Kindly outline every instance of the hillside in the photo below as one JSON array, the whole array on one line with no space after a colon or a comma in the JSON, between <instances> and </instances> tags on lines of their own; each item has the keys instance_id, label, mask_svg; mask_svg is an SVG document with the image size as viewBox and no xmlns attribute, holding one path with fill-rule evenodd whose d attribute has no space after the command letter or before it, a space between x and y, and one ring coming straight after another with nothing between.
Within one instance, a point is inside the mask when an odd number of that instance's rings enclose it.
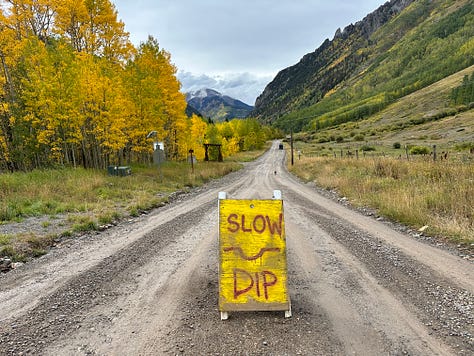
<instances>
[{"instance_id":1,"label":"hillside","mask_svg":"<svg viewBox=\"0 0 474 356\"><path fill-rule=\"evenodd\" d=\"M363 20L338 31L332 41L326 40L315 52L305 55L299 63L281 71L258 98L253 114L263 122L271 123L286 130L319 129L330 127L346 122L361 120L378 112L400 98L425 87L474 64L474 3L467 0L429 0L414 1L392 0L367 16Z\"/></svg>"},{"instance_id":2,"label":"hillside","mask_svg":"<svg viewBox=\"0 0 474 356\"><path fill-rule=\"evenodd\" d=\"M209 118L215 121L224 121L228 119L239 118L245 118L252 111L253 107L246 104L238 100L222 94L212 89L202 89L196 92L186 93L186 100L189 107L200 113L204 117Z\"/></svg>"},{"instance_id":3,"label":"hillside","mask_svg":"<svg viewBox=\"0 0 474 356\"><path fill-rule=\"evenodd\" d=\"M461 106L454 108L450 106L452 88L459 86L462 82L464 77L474 75L474 65L393 102L384 109L368 118L355 122L349 122L337 126L301 133L295 136L297 143L297 149L304 151L306 155L315 156L333 155L334 152L373 149L373 154L387 153L392 150L395 143L400 143L402 151L394 149L392 153L401 154L405 145L409 146L416 145L431 147L436 144L440 151L459 152L463 156L474 143L474 109L469 107Z\"/></svg>"}]
</instances>

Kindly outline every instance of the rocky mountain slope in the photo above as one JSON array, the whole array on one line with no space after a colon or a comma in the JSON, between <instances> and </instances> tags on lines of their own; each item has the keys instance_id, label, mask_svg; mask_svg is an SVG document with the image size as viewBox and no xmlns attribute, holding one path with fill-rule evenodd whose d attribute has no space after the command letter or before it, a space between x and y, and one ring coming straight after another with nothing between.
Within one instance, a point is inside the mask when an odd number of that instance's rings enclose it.
<instances>
[{"instance_id":1,"label":"rocky mountain slope","mask_svg":"<svg viewBox=\"0 0 474 356\"><path fill-rule=\"evenodd\" d=\"M425 87L474 63L474 4L467 0L391 0L360 21L336 32L332 40L327 39L318 49L306 55L295 65L281 71L257 99L255 109L252 114L263 122L274 123L283 128L299 129L311 122L313 126L355 121L379 111L398 98ZM334 115L317 123L319 116L335 111Z\"/></svg>"},{"instance_id":2,"label":"rocky mountain slope","mask_svg":"<svg viewBox=\"0 0 474 356\"><path fill-rule=\"evenodd\" d=\"M186 98L188 105L188 111L194 110L200 113L203 117L211 119L215 121L223 121L227 119L240 118L245 118L254 108L238 100L222 94L212 89L202 89L195 92L187 93Z\"/></svg>"}]
</instances>

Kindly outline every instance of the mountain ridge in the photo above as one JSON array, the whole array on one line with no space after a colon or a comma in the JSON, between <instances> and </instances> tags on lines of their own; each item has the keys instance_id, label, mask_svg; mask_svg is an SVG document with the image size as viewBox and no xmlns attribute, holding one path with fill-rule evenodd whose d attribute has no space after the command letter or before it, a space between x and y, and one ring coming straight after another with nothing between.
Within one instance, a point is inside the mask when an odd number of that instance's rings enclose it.
<instances>
[{"instance_id":1,"label":"mountain ridge","mask_svg":"<svg viewBox=\"0 0 474 356\"><path fill-rule=\"evenodd\" d=\"M342 30L338 28L335 33L333 40L326 39L315 51L304 55L299 62L280 71L273 81L269 83L260 96L256 98L255 108L251 115L258 117L273 115L280 116L288 112L293 103L291 99L300 96L299 101L295 107L299 107L316 103L328 92L343 80L348 78L342 74L348 71L339 71L339 66L343 65L354 67L363 62L365 58L355 52L369 41L370 35L394 16L411 4L415 0L392 0L382 5L376 10L366 16L362 20L347 26ZM348 44L355 49L349 58L346 48L340 46L340 42L348 42L350 39L354 42ZM306 89L312 86L319 88L316 90ZM339 64L334 62L345 56ZM361 39L353 35L361 34ZM333 64L332 68L326 68Z\"/></svg>"},{"instance_id":2,"label":"mountain ridge","mask_svg":"<svg viewBox=\"0 0 474 356\"><path fill-rule=\"evenodd\" d=\"M312 128L361 119L381 109L394 100L474 64L474 6L471 1L463 0L393 0L386 3L360 21L337 30L332 41L327 39L313 52L304 55L298 63L280 71L256 100L255 110L251 114L263 122L287 129L299 130L310 122ZM328 116L328 111L335 114Z\"/></svg>"},{"instance_id":3,"label":"mountain ridge","mask_svg":"<svg viewBox=\"0 0 474 356\"><path fill-rule=\"evenodd\" d=\"M223 121L238 118L245 118L253 109L253 107L239 100L223 94L213 89L207 88L203 88L193 92L186 93L186 100L190 111L193 109L200 113L204 117L209 118L214 121Z\"/></svg>"}]
</instances>

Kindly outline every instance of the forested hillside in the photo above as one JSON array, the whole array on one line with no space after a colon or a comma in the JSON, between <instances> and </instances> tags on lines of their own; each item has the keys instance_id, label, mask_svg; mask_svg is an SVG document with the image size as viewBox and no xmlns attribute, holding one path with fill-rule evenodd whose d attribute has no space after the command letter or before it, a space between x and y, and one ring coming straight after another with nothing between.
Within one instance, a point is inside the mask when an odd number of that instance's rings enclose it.
<instances>
[{"instance_id":1,"label":"forested hillside","mask_svg":"<svg viewBox=\"0 0 474 356\"><path fill-rule=\"evenodd\" d=\"M356 24L348 26L342 31L338 30L332 41L327 40L315 52L308 54L297 64L280 72L257 100L254 115L263 121L273 123L280 128L298 130L304 127L308 129L319 129L365 118L381 110L399 98L427 86L460 70L474 64L474 3L468 0L418 0L412 1L392 0Z\"/></svg>"}]
</instances>

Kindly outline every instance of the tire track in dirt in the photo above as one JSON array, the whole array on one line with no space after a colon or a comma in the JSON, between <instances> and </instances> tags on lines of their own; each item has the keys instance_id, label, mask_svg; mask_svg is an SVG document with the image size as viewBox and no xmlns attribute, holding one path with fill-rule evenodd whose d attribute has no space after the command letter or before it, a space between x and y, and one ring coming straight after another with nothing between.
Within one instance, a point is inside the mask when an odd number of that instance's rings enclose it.
<instances>
[{"instance_id":1,"label":"tire track in dirt","mask_svg":"<svg viewBox=\"0 0 474 356\"><path fill-rule=\"evenodd\" d=\"M298 221L298 225L289 222L288 229L293 232L288 238L289 248L297 254L299 263L312 288L312 294L316 296L314 302L327 314L336 334L345 347L345 354L419 354L442 355L453 354L452 350L431 337L428 330L406 310L402 304L374 278L361 262L330 236L327 231L315 226L314 217L305 214L302 210L287 211L288 221Z\"/></svg>"}]
</instances>

